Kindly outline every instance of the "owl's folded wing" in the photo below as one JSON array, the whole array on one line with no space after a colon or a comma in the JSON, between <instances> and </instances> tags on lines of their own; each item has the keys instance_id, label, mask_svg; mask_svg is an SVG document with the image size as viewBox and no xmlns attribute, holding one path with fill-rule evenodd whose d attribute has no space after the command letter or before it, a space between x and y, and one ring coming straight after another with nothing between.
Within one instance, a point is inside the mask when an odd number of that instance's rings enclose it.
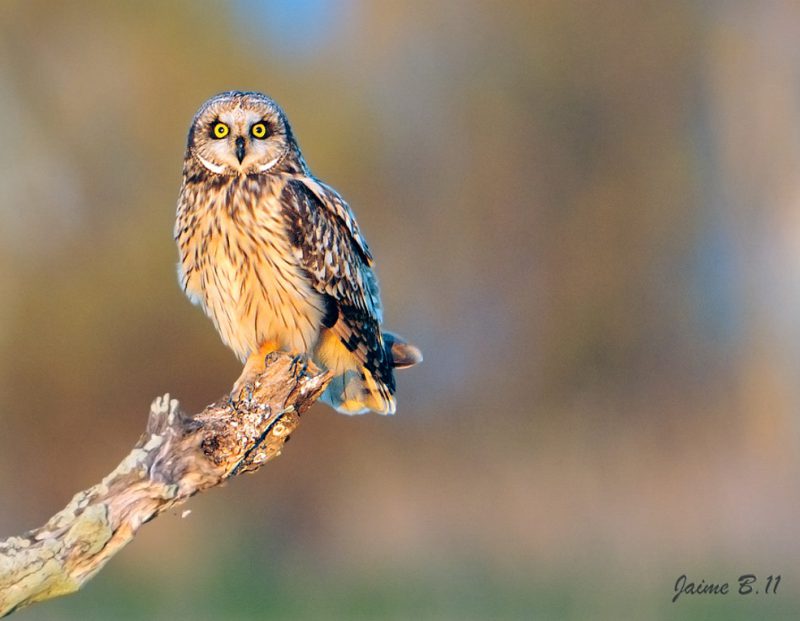
<instances>
[{"instance_id":1,"label":"owl's folded wing","mask_svg":"<svg viewBox=\"0 0 800 621\"><path fill-rule=\"evenodd\" d=\"M371 268L371 254L348 205L336 192L318 181L293 179L287 182L280 199L286 210L286 222L296 257L308 274L314 289L325 295L331 309L325 323L339 338L346 348L354 354L376 379L385 383L394 390L391 355L387 350L380 329L382 313L377 281Z\"/></svg>"},{"instance_id":2,"label":"owl's folded wing","mask_svg":"<svg viewBox=\"0 0 800 621\"><path fill-rule=\"evenodd\" d=\"M341 222L349 233L352 241L360 251L367 266L372 265L373 257L366 241L361 233L352 211L349 206L335 190L326 184L312 177L306 177L296 180L289 183L304 185L316 197L321 205Z\"/></svg>"}]
</instances>

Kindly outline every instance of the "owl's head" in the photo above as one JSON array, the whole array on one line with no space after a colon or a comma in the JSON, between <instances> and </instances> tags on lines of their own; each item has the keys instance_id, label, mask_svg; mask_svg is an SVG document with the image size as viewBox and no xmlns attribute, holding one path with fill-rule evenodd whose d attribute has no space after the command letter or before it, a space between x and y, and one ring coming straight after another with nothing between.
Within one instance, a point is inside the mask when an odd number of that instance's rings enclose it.
<instances>
[{"instance_id":1,"label":"owl's head","mask_svg":"<svg viewBox=\"0 0 800 621\"><path fill-rule=\"evenodd\" d=\"M203 104L195 115L188 135L187 156L192 157L209 172L222 175L255 174L273 172L299 172L307 170L283 110L270 98L258 92L228 91L212 97Z\"/></svg>"}]
</instances>

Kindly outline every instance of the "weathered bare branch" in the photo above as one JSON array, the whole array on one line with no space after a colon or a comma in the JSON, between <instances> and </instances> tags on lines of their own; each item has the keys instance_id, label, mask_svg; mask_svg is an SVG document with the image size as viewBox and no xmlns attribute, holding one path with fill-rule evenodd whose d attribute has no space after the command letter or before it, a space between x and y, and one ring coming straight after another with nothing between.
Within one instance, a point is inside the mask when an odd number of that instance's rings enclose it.
<instances>
[{"instance_id":1,"label":"weathered bare branch","mask_svg":"<svg viewBox=\"0 0 800 621\"><path fill-rule=\"evenodd\" d=\"M105 563L132 539L143 524L200 492L220 484L235 475L254 470L280 454L283 444L299 423L299 416L319 397L330 377L303 361L284 354L271 354L265 371L257 380L252 395L233 404L227 397L207 407L202 413L189 417L179 411L177 402L166 395L155 400L151 407L146 431L130 454L100 483L75 495L69 504L40 528L21 536L0 541L0 616L4 616L24 606L74 592L99 571Z\"/></svg>"}]
</instances>

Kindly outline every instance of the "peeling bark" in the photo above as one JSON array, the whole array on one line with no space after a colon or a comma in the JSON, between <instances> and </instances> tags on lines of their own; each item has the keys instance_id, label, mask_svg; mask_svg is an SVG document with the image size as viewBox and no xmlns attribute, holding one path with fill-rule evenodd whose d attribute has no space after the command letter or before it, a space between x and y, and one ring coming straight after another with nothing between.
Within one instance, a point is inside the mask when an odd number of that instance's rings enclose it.
<instances>
[{"instance_id":1,"label":"peeling bark","mask_svg":"<svg viewBox=\"0 0 800 621\"><path fill-rule=\"evenodd\" d=\"M102 482L75 495L69 504L43 526L24 535L0 541L0 617L33 603L75 592L132 539L143 524L200 492L216 486L240 473L254 471L281 452L284 443L300 422L300 416L320 395L329 381L328 374L320 372L305 361L280 353L268 356L266 371L256 381L252 394L233 403L226 396L193 417L180 412L177 401L165 395L152 403L146 430L134 448Z\"/></svg>"}]
</instances>

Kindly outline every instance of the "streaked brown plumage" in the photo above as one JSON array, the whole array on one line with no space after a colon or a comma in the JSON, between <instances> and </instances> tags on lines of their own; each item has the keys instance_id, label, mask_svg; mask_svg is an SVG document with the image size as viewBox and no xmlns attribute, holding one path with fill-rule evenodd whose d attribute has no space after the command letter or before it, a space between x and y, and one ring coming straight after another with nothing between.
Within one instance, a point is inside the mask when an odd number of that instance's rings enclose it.
<instances>
[{"instance_id":1,"label":"streaked brown plumage","mask_svg":"<svg viewBox=\"0 0 800 621\"><path fill-rule=\"evenodd\" d=\"M422 360L419 350L381 329L382 314L377 282L371 267L373 258L350 209L335 190L311 176L281 108L264 94L233 91L220 94L205 102L194 118L189 134L175 228L180 257L179 278L186 295L205 309L224 341L246 365L236 387L241 388L263 369L265 354L278 349L309 356L335 376L322 399L341 412L358 413L369 410L385 414L395 412L393 369L412 365Z\"/></svg>"}]
</instances>

